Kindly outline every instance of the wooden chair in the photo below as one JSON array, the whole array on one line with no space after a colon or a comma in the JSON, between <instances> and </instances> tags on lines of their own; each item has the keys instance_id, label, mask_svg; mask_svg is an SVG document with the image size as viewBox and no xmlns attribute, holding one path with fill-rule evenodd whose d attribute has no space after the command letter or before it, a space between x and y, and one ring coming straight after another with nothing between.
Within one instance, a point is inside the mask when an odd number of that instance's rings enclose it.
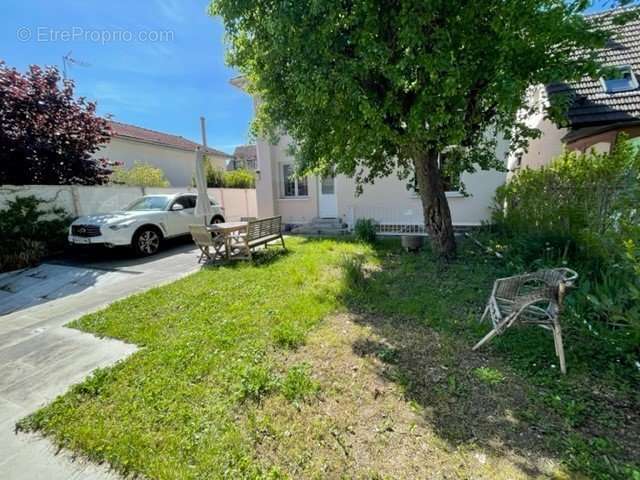
<instances>
[{"instance_id":1,"label":"wooden chair","mask_svg":"<svg viewBox=\"0 0 640 480\"><path fill-rule=\"evenodd\" d=\"M200 264L205 257L209 261L215 260L218 256L222 256L225 245L223 237L218 235L214 235L203 225L189 225L189 230L196 245L197 245L201 252L198 262ZM214 249L212 253L210 249Z\"/></svg>"},{"instance_id":2,"label":"wooden chair","mask_svg":"<svg viewBox=\"0 0 640 480\"><path fill-rule=\"evenodd\" d=\"M286 249L282 232L282 217L280 216L251 220L248 223L246 231L240 234L234 241L231 248L238 251L236 258L251 258L253 249L258 246L263 245L267 246L271 242L276 241L280 241L284 249Z\"/></svg>"},{"instance_id":3,"label":"wooden chair","mask_svg":"<svg viewBox=\"0 0 640 480\"><path fill-rule=\"evenodd\" d=\"M558 268L499 279L495 281L491 295L481 318L481 323L489 315L493 324L493 329L473 347L474 351L497 335L502 333L517 321L524 324L534 324L553 332L556 354L559 358L561 372L566 374L566 366L560 325L559 319L567 289L573 286L578 277L576 272L567 268Z\"/></svg>"}]
</instances>

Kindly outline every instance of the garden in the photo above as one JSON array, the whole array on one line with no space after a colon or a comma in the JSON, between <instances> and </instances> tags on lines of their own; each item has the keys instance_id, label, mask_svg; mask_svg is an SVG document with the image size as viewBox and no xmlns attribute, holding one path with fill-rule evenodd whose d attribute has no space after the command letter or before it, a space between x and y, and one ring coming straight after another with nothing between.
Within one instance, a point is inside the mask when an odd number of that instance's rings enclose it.
<instances>
[{"instance_id":1,"label":"garden","mask_svg":"<svg viewBox=\"0 0 640 480\"><path fill-rule=\"evenodd\" d=\"M405 253L396 239L366 238L289 238L286 254L277 249L260 251L251 263L210 267L177 282L126 299L72 323L73 328L134 343L142 349L113 368L100 370L48 406L19 422L18 429L41 432L60 446L109 465L121 473L157 478L639 478L640 459L637 448L640 429L637 293L637 232L638 155L623 138L612 154L565 154L545 170L524 172L499 192L495 224L460 242L458 258L446 261L428 249L418 254ZM567 264L581 273L578 287L569 294L562 321L568 372L561 376L549 332L531 327L510 328L477 353L470 348L489 328L478 322L494 280L504 275Z\"/></svg>"}]
</instances>

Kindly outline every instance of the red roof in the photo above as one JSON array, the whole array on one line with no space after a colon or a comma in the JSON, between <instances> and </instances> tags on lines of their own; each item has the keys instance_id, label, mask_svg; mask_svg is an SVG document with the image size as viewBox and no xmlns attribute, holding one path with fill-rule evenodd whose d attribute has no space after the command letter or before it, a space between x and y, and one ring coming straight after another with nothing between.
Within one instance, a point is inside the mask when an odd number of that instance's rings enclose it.
<instances>
[{"instance_id":1,"label":"red roof","mask_svg":"<svg viewBox=\"0 0 640 480\"><path fill-rule=\"evenodd\" d=\"M128 138L134 140L166 146L193 152L200 145L183 137L164 133L144 128L118 122L112 120L108 120L109 127L111 128L112 136L117 137ZM214 155L232 158L231 155L215 149L207 148L207 153Z\"/></svg>"}]
</instances>

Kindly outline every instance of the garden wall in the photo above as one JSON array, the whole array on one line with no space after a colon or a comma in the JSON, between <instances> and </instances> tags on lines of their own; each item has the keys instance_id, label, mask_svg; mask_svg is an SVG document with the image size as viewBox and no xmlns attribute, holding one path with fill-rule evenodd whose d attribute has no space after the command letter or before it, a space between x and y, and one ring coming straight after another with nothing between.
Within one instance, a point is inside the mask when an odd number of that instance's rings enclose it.
<instances>
[{"instance_id":1,"label":"garden wall","mask_svg":"<svg viewBox=\"0 0 640 480\"><path fill-rule=\"evenodd\" d=\"M1 185L0 190L0 209L4 208L9 200L24 196L34 196L46 201L52 206L57 206L63 208L71 215L75 217L92 213L106 213L123 208L138 197L147 194L195 192L195 188L158 188L115 186L55 186L35 185L23 186ZM231 221L238 220L242 217L257 217L256 189L244 189L210 188L208 192L210 197L218 201L225 210L225 218Z\"/></svg>"}]
</instances>

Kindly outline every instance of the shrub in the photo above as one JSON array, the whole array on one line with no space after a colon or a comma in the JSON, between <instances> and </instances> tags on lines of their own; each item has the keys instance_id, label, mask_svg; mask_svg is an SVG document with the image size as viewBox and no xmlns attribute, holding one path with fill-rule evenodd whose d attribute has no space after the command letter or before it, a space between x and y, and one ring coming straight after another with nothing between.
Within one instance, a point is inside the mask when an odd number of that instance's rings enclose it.
<instances>
[{"instance_id":1,"label":"shrub","mask_svg":"<svg viewBox=\"0 0 640 480\"><path fill-rule=\"evenodd\" d=\"M154 187L169 187L170 183L166 178L162 169L153 166L147 163L139 162L135 162L133 167L126 169L122 167L116 167L111 177L113 183L131 186Z\"/></svg>"},{"instance_id":2,"label":"shrub","mask_svg":"<svg viewBox=\"0 0 640 480\"><path fill-rule=\"evenodd\" d=\"M376 225L374 219L358 219L355 224L354 228L354 232L356 239L362 242L367 243L375 243L377 235L376 232Z\"/></svg>"},{"instance_id":3,"label":"shrub","mask_svg":"<svg viewBox=\"0 0 640 480\"><path fill-rule=\"evenodd\" d=\"M227 188L240 188L244 189L255 188L255 175L252 171L244 169L236 170L225 172L224 177L224 186Z\"/></svg>"},{"instance_id":4,"label":"shrub","mask_svg":"<svg viewBox=\"0 0 640 480\"><path fill-rule=\"evenodd\" d=\"M65 245L68 226L71 220L63 209L53 207L45 208L46 202L33 196L24 196L7 202L7 207L0 211L0 261L0 271L5 271L22 268L36 264L47 254L60 249Z\"/></svg>"},{"instance_id":5,"label":"shrub","mask_svg":"<svg viewBox=\"0 0 640 480\"><path fill-rule=\"evenodd\" d=\"M219 167L209 166L206 171L207 181L207 186L210 188L240 188L244 189L249 188L255 188L255 175L252 171L244 169L229 171L225 171Z\"/></svg>"},{"instance_id":6,"label":"shrub","mask_svg":"<svg viewBox=\"0 0 640 480\"><path fill-rule=\"evenodd\" d=\"M207 186L210 188L223 188L224 186L225 171L221 168L208 165L206 172Z\"/></svg>"},{"instance_id":7,"label":"shrub","mask_svg":"<svg viewBox=\"0 0 640 480\"><path fill-rule=\"evenodd\" d=\"M499 240L499 247L514 270L528 270L548 266L567 264L578 271L581 276L576 294L569 297L566 319L573 319L578 329L588 328L588 334L598 338L598 354L615 358L625 357L631 363L640 351L640 229L638 205L640 201L640 155L622 134L610 153L595 153L565 152L548 166L539 170L524 170L498 191L494 218Z\"/></svg>"}]
</instances>

